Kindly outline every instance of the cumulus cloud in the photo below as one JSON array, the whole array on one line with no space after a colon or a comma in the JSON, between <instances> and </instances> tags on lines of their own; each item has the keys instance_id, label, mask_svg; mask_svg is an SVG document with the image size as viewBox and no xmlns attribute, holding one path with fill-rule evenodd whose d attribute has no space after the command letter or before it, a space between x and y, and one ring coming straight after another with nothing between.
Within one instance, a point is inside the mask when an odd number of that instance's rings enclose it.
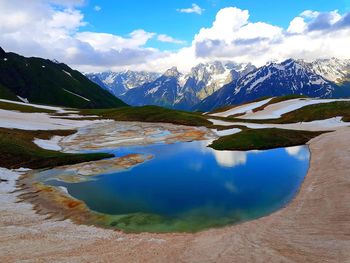
<instances>
[{"instance_id":1,"label":"cumulus cloud","mask_svg":"<svg viewBox=\"0 0 350 263\"><path fill-rule=\"evenodd\" d=\"M327 12L320 12L312 10L306 10L291 20L288 28L283 28L263 21L253 22L249 19L250 15L248 10L244 10L234 7L223 8L217 14L211 26L200 29L189 45L173 52L163 51L148 46L150 40L155 38L159 41L178 44L186 43L165 34L159 34L139 29L122 36L101 32L92 32L83 30L88 23L79 7L84 4L84 0L34 0L30 1L12 0L10 1L0 1L0 9L3 13L0 17L0 45L6 50L17 52L26 56L39 56L53 59L57 59L83 71L122 70L126 69L159 71L163 71L175 65L182 71L187 71L195 64L212 60L230 60L238 62L253 62L257 67L271 60L280 60L291 58L311 60L317 58L337 57L342 58L350 58L350 13L341 14L338 10ZM182 12L191 12L200 13L204 10L194 4L192 8L182 9Z\"/></svg>"},{"instance_id":2,"label":"cumulus cloud","mask_svg":"<svg viewBox=\"0 0 350 263\"><path fill-rule=\"evenodd\" d=\"M177 9L178 12L185 13L194 13L200 15L206 10L202 8L198 5L196 4L194 2L190 8Z\"/></svg>"},{"instance_id":3,"label":"cumulus cloud","mask_svg":"<svg viewBox=\"0 0 350 263\"><path fill-rule=\"evenodd\" d=\"M150 39L154 37L154 33L147 32L141 29L140 30L136 30L130 33L128 38L123 37L111 34L104 33L86 32L82 32L75 35L76 39L89 44L97 50L106 51L111 50L109 49L121 50L127 47L129 49L135 49L146 44Z\"/></svg>"},{"instance_id":4,"label":"cumulus cloud","mask_svg":"<svg viewBox=\"0 0 350 263\"><path fill-rule=\"evenodd\" d=\"M156 35L151 32L147 32L141 29L133 31L127 36L121 36L103 33L88 32L82 30L87 23L84 19L84 14L78 9L84 2L79 0L38 0L28 1L15 0L11 1L0 1L0 10L4 11L0 17L0 45L6 50L14 51L27 56L38 56L62 61L82 70L98 68L101 70L114 67L120 67L137 64L142 64L150 60L161 58L164 54L153 48L145 48L144 45ZM21 6L20 10L17 6Z\"/></svg>"},{"instance_id":5,"label":"cumulus cloud","mask_svg":"<svg viewBox=\"0 0 350 263\"><path fill-rule=\"evenodd\" d=\"M179 40L165 34L159 34L157 38L158 40L159 41L169 43L180 44L184 44L187 42L180 40Z\"/></svg>"},{"instance_id":6,"label":"cumulus cloud","mask_svg":"<svg viewBox=\"0 0 350 263\"><path fill-rule=\"evenodd\" d=\"M346 48L346 43L350 43L350 14L341 15L338 11L333 11L324 13L308 10L293 19L287 29L263 22L251 22L249 19L249 11L233 7L229 7L220 10L217 14L212 26L208 28L202 28L194 38L192 44L196 57L208 60L221 59L230 60L234 60L238 62L252 62L256 65L259 66L271 60L281 60L289 58L311 59L329 57L350 58L350 49Z\"/></svg>"}]
</instances>

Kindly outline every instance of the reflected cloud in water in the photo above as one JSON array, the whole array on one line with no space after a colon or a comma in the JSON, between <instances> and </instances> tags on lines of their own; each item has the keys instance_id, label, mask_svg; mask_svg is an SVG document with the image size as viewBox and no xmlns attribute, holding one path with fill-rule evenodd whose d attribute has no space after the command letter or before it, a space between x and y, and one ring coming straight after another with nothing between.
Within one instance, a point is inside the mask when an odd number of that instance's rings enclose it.
<instances>
[{"instance_id":1,"label":"reflected cloud in water","mask_svg":"<svg viewBox=\"0 0 350 263\"><path fill-rule=\"evenodd\" d=\"M299 160L305 160L309 159L310 154L309 151L308 147L304 145L300 146L296 146L285 148L285 151L291 156Z\"/></svg>"},{"instance_id":2,"label":"reflected cloud in water","mask_svg":"<svg viewBox=\"0 0 350 263\"><path fill-rule=\"evenodd\" d=\"M235 151L213 151L213 153L218 164L223 167L233 167L246 164L247 160L247 152Z\"/></svg>"}]
</instances>

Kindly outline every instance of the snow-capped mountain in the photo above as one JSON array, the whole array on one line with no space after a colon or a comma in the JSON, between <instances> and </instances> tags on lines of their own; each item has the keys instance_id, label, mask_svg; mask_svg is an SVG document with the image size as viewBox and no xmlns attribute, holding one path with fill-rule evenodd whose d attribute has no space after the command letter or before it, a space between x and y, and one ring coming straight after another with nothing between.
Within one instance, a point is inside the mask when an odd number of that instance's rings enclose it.
<instances>
[{"instance_id":1,"label":"snow-capped mountain","mask_svg":"<svg viewBox=\"0 0 350 263\"><path fill-rule=\"evenodd\" d=\"M85 74L89 79L108 91L114 95L118 97L122 94L133 88L138 87L146 83L153 81L161 75L153 72L146 72L142 71L140 72L134 71L130 71L118 72L111 72L91 73Z\"/></svg>"},{"instance_id":2,"label":"snow-capped mountain","mask_svg":"<svg viewBox=\"0 0 350 263\"><path fill-rule=\"evenodd\" d=\"M195 107L195 109L207 111L219 107L229 105L238 104L266 96L278 96L294 94L305 95L311 97L328 98L333 97L337 87L334 83L328 80L320 75L316 74L313 68L309 63L299 60L289 59L281 63L270 63L254 71L247 74L236 82L232 82L226 85L221 89L205 99Z\"/></svg>"},{"instance_id":3,"label":"snow-capped mountain","mask_svg":"<svg viewBox=\"0 0 350 263\"><path fill-rule=\"evenodd\" d=\"M211 63L200 64L195 67L187 74L182 74L174 67L168 70L160 77L154 81L143 85L135 89L129 91L121 95L121 98L131 105L145 105L149 104L181 109L190 109L203 99L209 96L226 84L238 79L242 76L255 69L255 67L250 64L244 64L224 63L216 61Z\"/></svg>"},{"instance_id":4,"label":"snow-capped mountain","mask_svg":"<svg viewBox=\"0 0 350 263\"><path fill-rule=\"evenodd\" d=\"M215 61L210 63L202 63L192 68L190 72L184 74L179 72L176 67L172 67L162 75L155 73L129 71L116 73L112 72L90 74L86 75L92 80L129 104L134 106L149 105L157 105L171 108L187 110L198 110L207 111L215 108L233 104L238 104L266 96L276 96L294 94L325 98L336 97L350 97L350 60L333 59L319 59L311 62L289 59L283 62L270 62L260 68L256 68L251 64L238 64L230 62Z\"/></svg>"},{"instance_id":5,"label":"snow-capped mountain","mask_svg":"<svg viewBox=\"0 0 350 263\"><path fill-rule=\"evenodd\" d=\"M319 59L312 62L308 63L312 70L317 74L322 76L326 79L333 82L338 83L340 83L350 78L350 60L341 60L336 58L332 58L330 59Z\"/></svg>"},{"instance_id":6,"label":"snow-capped mountain","mask_svg":"<svg viewBox=\"0 0 350 263\"><path fill-rule=\"evenodd\" d=\"M161 76L152 82L146 83L136 88L130 90L122 95L121 97L124 101L128 101L129 104L134 106L151 105L157 105L172 108L179 92L180 88L179 80L182 75L177 69L178 68L174 67L169 69Z\"/></svg>"}]
</instances>

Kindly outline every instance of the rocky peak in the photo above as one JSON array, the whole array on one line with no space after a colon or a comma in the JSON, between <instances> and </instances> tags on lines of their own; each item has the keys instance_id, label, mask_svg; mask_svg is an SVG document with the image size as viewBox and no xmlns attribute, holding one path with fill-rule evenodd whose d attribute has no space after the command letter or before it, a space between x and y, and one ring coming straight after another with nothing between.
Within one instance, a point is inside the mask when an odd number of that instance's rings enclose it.
<instances>
[{"instance_id":1,"label":"rocky peak","mask_svg":"<svg viewBox=\"0 0 350 263\"><path fill-rule=\"evenodd\" d=\"M166 71L163 75L167 77L174 77L176 78L180 76L182 74L178 71L177 66L176 68L175 66L171 68Z\"/></svg>"}]
</instances>

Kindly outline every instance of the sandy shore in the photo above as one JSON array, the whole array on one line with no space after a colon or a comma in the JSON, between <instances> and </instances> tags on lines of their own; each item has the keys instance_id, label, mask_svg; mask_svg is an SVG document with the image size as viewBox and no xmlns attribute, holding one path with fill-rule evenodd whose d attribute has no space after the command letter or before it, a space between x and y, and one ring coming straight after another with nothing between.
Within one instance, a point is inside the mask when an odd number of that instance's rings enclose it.
<instances>
[{"instance_id":1,"label":"sandy shore","mask_svg":"<svg viewBox=\"0 0 350 263\"><path fill-rule=\"evenodd\" d=\"M115 231L96 228L91 226L77 225L68 220L56 221L37 214L32 210L32 206L26 203L16 203L18 193L9 193L15 183L11 180L0 183L6 186L0 188L0 262L141 262L306 262L350 262L350 128L344 128L335 132L321 135L310 142L310 148L312 156L310 169L297 197L285 208L269 216L239 225L206 231L195 234L126 234ZM5 174L10 171L2 170L0 174Z\"/></svg>"}]
</instances>

